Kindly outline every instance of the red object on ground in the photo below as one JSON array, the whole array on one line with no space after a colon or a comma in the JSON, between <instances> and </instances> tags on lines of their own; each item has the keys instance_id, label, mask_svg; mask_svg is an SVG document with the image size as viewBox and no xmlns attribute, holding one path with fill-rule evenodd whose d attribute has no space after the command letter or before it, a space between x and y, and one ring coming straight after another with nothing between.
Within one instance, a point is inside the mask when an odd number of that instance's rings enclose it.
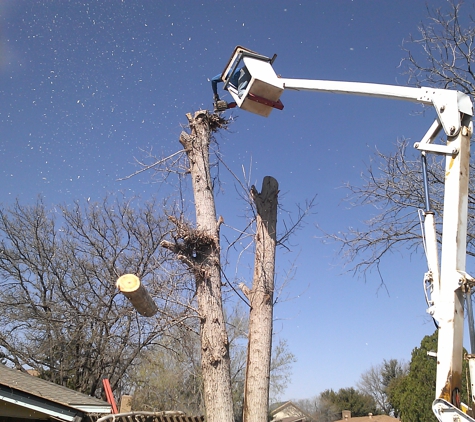
<instances>
[{"instance_id":1,"label":"red object on ground","mask_svg":"<svg viewBox=\"0 0 475 422\"><path fill-rule=\"evenodd\" d=\"M103 384L106 395L107 400L109 404L111 404L113 414L117 414L118 412L117 406L112 391L109 380L106 378L103 379Z\"/></svg>"}]
</instances>

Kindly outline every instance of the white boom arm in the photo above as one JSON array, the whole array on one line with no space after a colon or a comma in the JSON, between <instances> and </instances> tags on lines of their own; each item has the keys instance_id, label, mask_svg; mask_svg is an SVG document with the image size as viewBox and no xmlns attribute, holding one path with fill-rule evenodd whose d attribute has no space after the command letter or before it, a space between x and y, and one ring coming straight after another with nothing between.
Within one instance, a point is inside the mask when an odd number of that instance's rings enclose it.
<instances>
[{"instance_id":1,"label":"white boom arm","mask_svg":"<svg viewBox=\"0 0 475 422\"><path fill-rule=\"evenodd\" d=\"M424 211L424 233L429 269L424 280L430 284L429 312L439 324L439 335L437 357L436 406L434 403L434 412L441 422L453 422L454 414L468 416L458 410L461 406L460 402L463 344L464 306L464 294L470 287L471 278L465 272L470 144L472 128L470 118L473 114L471 101L468 96L457 91L426 88L415 88L365 83L314 80L282 79L284 89L340 93L410 101L433 105L437 114L437 119L422 140L414 146L424 153L433 152L446 155L446 167L441 267L439 272L438 249L434 218L434 214L429 208ZM448 139L446 145L437 145L431 144L442 127Z\"/></svg>"},{"instance_id":2,"label":"white boom arm","mask_svg":"<svg viewBox=\"0 0 475 422\"><path fill-rule=\"evenodd\" d=\"M434 221L434 213L430 209L427 180L424 179L426 191L426 209L424 213L424 236L429 268L424 279L429 307L428 311L439 324L437 363L436 400L433 407L434 413L441 422L453 422L457 418L475 422L471 417L459 410L461 406L460 399L462 367L464 309L465 294L470 292L475 280L465 272L467 227L470 142L472 131L471 117L473 113L472 103L469 96L458 91L432 88L416 88L368 83L337 81L281 78L276 75L272 67L275 56L271 59L238 46L221 75L226 87L239 65L243 63L247 68L248 76L245 82L237 87L230 85L228 90L240 108L267 117L273 108L283 109L280 97L284 89L337 93L403 100L433 105L437 114L437 118L421 141L414 145L425 156L427 152L446 155L441 265L439 272L438 245ZM432 144L442 128L448 138L446 145Z\"/></svg>"},{"instance_id":3,"label":"white boom arm","mask_svg":"<svg viewBox=\"0 0 475 422\"><path fill-rule=\"evenodd\" d=\"M279 78L285 89L338 93L410 101L425 104L433 105L437 113L438 118L445 132L449 136L454 136L459 132L461 125L461 120L460 113L472 115L472 104L470 98L466 95L458 91L429 88L424 87L420 88L368 83L337 81L300 79L289 79Z\"/></svg>"},{"instance_id":4,"label":"white boom arm","mask_svg":"<svg viewBox=\"0 0 475 422\"><path fill-rule=\"evenodd\" d=\"M446 155L446 167L441 269L439 273L438 247L433 213L429 208L424 211L424 233L429 269L424 281L430 284L429 312L440 325L437 358L436 402L434 404L434 412L441 422L453 422L453 416L463 414L467 420L473 420L459 409L460 405L463 343L464 305L464 294L470 287L472 279L465 272L470 144L472 128L470 118L473 114L471 99L459 91L427 88L415 88L386 85L337 81L290 79L280 79L284 89L339 93L410 101L433 105L437 114L437 119L422 140L414 146L423 153L432 152ZM446 145L436 145L432 144L442 127L448 139Z\"/></svg>"}]
</instances>

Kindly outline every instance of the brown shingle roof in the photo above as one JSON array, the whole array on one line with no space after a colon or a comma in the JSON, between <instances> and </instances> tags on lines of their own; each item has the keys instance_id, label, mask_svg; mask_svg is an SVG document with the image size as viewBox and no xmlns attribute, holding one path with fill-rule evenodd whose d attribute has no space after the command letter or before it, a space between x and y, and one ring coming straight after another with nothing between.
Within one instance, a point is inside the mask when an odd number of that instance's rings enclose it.
<instances>
[{"instance_id":1,"label":"brown shingle roof","mask_svg":"<svg viewBox=\"0 0 475 422\"><path fill-rule=\"evenodd\" d=\"M372 415L374 416L353 417L351 417L347 419L342 419L338 421L334 421L337 422L395 422L399 420L395 418L387 415Z\"/></svg>"},{"instance_id":2,"label":"brown shingle roof","mask_svg":"<svg viewBox=\"0 0 475 422\"><path fill-rule=\"evenodd\" d=\"M13 389L63 405L90 412L94 411L106 413L111 412L103 409L110 409L110 405L106 402L59 385L50 382L17 370L9 368L4 365L0 364L0 385L6 386Z\"/></svg>"}]
</instances>

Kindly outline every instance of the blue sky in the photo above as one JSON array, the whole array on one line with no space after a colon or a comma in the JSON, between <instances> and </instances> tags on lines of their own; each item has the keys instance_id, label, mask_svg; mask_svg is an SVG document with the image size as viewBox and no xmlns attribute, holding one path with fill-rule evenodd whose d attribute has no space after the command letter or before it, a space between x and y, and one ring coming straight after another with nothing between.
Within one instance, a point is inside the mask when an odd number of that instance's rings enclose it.
<instances>
[{"instance_id":1,"label":"blue sky","mask_svg":"<svg viewBox=\"0 0 475 422\"><path fill-rule=\"evenodd\" d=\"M222 70L236 45L242 45L267 56L278 55L274 67L277 73L289 78L328 79L404 85L407 81L399 62L406 54L401 47L427 15L425 0L246 1L59 1L0 0L0 199L6 207L17 199L28 204L41 194L50 205L81 200L100 200L106 193L122 191L144 197L166 194L146 173L124 181L117 180L135 171L134 158L142 159L150 148L159 156L179 150L178 139L186 113L213 106L209 79ZM292 379L282 399L311 397L328 388L354 387L362 372L388 358L410 360L410 352L434 327L426 312L421 280L426 269L424 256L401 251L386 258L382 265L387 290L380 288L380 275L370 272L365 280L346 273L336 245L323 243L316 225L334 232L357 226L376 212L370 208L352 209L344 200L348 192L342 186L347 182L357 184L376 147L385 152L394 151L397 139L420 140L432 122L432 113L419 114L419 105L395 101L328 94L288 91L283 94L284 111L274 111L267 119L236 109L231 113L236 118L229 131L217 136L223 158L234 173L259 187L265 175L276 177L281 189L279 223L287 219L287 211L296 214L296 206L317 195L317 204L304 229L291 239L290 251L280 251L277 264L280 283L293 263L296 271L284 294L290 299L276 306L276 335L286 339L296 358ZM241 200L232 177L222 168L222 190L217 197L217 212L226 218L225 235L232 236L232 225L243 229L246 204ZM228 265L228 276L249 277L250 271L245 261ZM446 1L431 1L429 7L446 6ZM467 1L466 10L473 11L471 2Z\"/></svg>"}]
</instances>

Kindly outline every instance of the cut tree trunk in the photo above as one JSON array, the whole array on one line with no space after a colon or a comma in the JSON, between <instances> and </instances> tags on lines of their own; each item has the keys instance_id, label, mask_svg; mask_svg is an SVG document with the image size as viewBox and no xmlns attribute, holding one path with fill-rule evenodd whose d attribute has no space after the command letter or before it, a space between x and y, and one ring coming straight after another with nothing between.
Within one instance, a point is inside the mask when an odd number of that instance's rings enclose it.
<instances>
[{"instance_id":1,"label":"cut tree trunk","mask_svg":"<svg viewBox=\"0 0 475 422\"><path fill-rule=\"evenodd\" d=\"M255 244L255 264L252 289L250 291L243 286L251 305L249 323L248 354L244 398L243 418L244 422L267 422L269 405L269 388L272 344L273 310L274 280L275 265L278 183L273 177L266 176L263 181L261 194L252 185L251 194L257 210Z\"/></svg>"},{"instance_id":2,"label":"cut tree trunk","mask_svg":"<svg viewBox=\"0 0 475 422\"><path fill-rule=\"evenodd\" d=\"M196 283L196 293L200 322L201 358L206 416L207 422L233 422L233 407L231 387L229 346L222 303L219 228L221 219L217 222L212 179L210 173L209 148L213 133L226 125L226 121L217 114L211 114L207 111L201 110L193 115L187 114L191 133L181 132L180 141L186 152L190 167L196 211L196 228L192 229L183 222L171 219L177 226L175 242L161 242L163 246L175 252L178 258L187 264L193 272Z\"/></svg>"},{"instance_id":3,"label":"cut tree trunk","mask_svg":"<svg viewBox=\"0 0 475 422\"><path fill-rule=\"evenodd\" d=\"M154 316L159 311L154 301L137 276L130 274L125 274L118 279L116 283L117 288L128 298L136 310L142 315L148 317Z\"/></svg>"}]
</instances>

